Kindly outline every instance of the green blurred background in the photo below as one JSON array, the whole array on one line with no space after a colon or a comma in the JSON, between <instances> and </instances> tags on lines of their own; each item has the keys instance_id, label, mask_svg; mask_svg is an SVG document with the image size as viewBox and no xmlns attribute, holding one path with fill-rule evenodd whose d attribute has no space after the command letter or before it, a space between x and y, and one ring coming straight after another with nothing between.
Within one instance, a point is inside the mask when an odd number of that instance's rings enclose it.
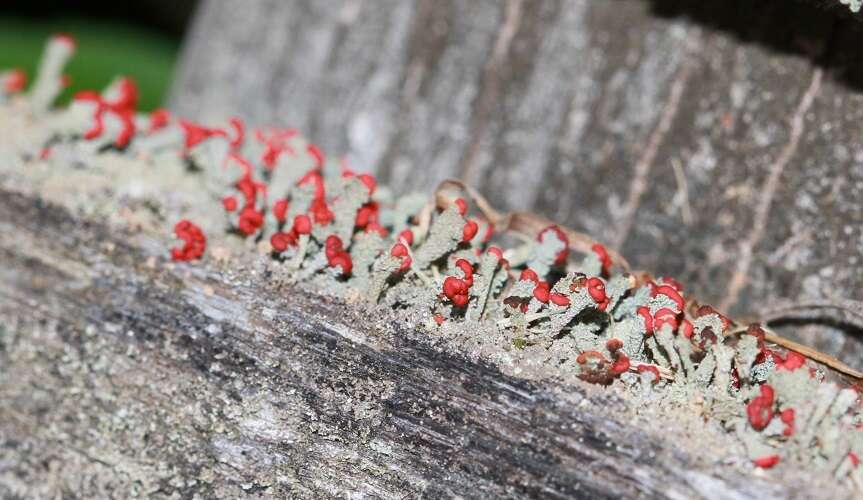
<instances>
[{"instance_id":1,"label":"green blurred background","mask_svg":"<svg viewBox=\"0 0 863 500\"><path fill-rule=\"evenodd\" d=\"M63 32L73 35L78 40L78 51L67 68L72 84L62 95L61 102L67 101L75 92L85 89L103 89L115 75L126 75L135 79L139 87L141 110L151 110L161 105L166 96L184 31L194 11L195 0L148 0L128 2L33 0L26 2L0 0L0 69L22 67L31 79L45 42L52 33Z\"/></svg>"}]
</instances>

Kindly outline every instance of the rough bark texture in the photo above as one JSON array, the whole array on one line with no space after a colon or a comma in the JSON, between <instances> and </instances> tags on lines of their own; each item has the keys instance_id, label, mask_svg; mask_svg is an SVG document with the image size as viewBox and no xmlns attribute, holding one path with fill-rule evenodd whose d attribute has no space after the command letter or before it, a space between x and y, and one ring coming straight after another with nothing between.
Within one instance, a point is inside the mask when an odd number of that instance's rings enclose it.
<instances>
[{"instance_id":1,"label":"rough bark texture","mask_svg":"<svg viewBox=\"0 0 863 500\"><path fill-rule=\"evenodd\" d=\"M781 484L715 465L722 450L687 450L612 416L624 407L611 393L594 386L565 387L516 379L450 352L426 334L387 317L378 318L297 289L274 289L268 277L247 270L240 274L198 266L172 266L162 259L164 245L143 234L121 234L34 197L3 190L0 199L0 498L54 498L58 497L117 498L130 496L232 498L245 494L272 497L493 497L510 496L610 498L617 497L722 498L786 496L796 487L802 496L808 491L793 478Z\"/></svg>"},{"instance_id":2,"label":"rough bark texture","mask_svg":"<svg viewBox=\"0 0 863 500\"><path fill-rule=\"evenodd\" d=\"M860 143L863 102L858 50L863 40L858 24L842 5L782 0L705 2L700 0L507 0L384 0L260 1L252 7L241 1L210 0L203 3L180 65L172 103L179 112L205 119L236 112L254 121L297 126L332 152L346 152L357 168L373 170L398 189L428 188L445 177L461 177L474 184L501 207L536 210L618 246L639 267L678 277L701 297L739 313L755 313L769 301L839 295L863 300L863 269L859 261L863 243L863 148ZM855 337L817 335L798 328L807 342L860 365L863 349Z\"/></svg>"}]
</instances>

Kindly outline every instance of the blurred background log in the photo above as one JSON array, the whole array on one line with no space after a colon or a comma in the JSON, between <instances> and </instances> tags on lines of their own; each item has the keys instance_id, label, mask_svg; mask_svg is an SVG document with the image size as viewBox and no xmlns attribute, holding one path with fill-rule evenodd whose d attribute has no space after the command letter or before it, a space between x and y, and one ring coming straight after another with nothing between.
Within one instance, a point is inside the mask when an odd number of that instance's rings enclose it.
<instances>
[{"instance_id":1,"label":"blurred background log","mask_svg":"<svg viewBox=\"0 0 863 500\"><path fill-rule=\"evenodd\" d=\"M591 234L620 249L637 267L681 279L700 297L741 315L754 315L772 302L838 295L863 300L863 204L863 146L860 141L863 106L859 23L839 2L655 0L447 0L351 0L259 1L210 0L202 2L188 37L170 103L177 111L206 121L237 113L255 122L297 126L332 153L345 153L356 168L373 171L398 190L429 189L445 177L460 177L475 185L503 209L532 209ZM840 324L843 333L795 324L793 336L863 367L863 345L856 327Z\"/></svg>"}]
</instances>

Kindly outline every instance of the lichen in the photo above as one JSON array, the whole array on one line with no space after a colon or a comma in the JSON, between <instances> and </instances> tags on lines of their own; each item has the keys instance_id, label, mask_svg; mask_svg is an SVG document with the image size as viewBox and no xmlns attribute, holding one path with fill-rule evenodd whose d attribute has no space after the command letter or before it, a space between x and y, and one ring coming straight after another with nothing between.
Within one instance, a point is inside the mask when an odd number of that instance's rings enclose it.
<instances>
[{"instance_id":1,"label":"lichen","mask_svg":"<svg viewBox=\"0 0 863 500\"><path fill-rule=\"evenodd\" d=\"M134 129L127 141L120 140L128 130L120 120L91 132L103 106L121 118L133 101L118 83L68 107L39 147L66 152L56 161L87 160L111 150L120 155L141 155L156 168L167 153L197 176L214 209L225 213L227 231L210 237L244 241L257 248L276 278L290 282L313 281L333 294L394 308L409 308L429 323L430 333L443 335L457 323L476 335L496 335L515 351L533 349L544 352L545 359L591 383L622 386L673 407L700 401L707 417L719 421L738 437L756 466L769 467L789 458L841 474L842 479L858 473L856 457L863 453L863 440L856 428L862 418L854 391L820 379L813 367L797 353L783 353L766 342L757 328L741 331L710 307L689 308L682 287L674 281L639 278L613 266L603 246L573 257L566 234L556 226L547 227L514 248L499 249L486 221L469 217L465 199L436 210L437 200L415 196L396 197L367 174L359 174L332 159L292 129L256 129L245 135L245 125L233 118L227 125L203 126L165 115L136 115ZM4 98L25 99L32 113L42 113L53 99L68 46L52 41L33 90L26 96L4 94ZM205 258L203 230L185 220L176 232L185 244L174 252L178 261Z\"/></svg>"}]
</instances>

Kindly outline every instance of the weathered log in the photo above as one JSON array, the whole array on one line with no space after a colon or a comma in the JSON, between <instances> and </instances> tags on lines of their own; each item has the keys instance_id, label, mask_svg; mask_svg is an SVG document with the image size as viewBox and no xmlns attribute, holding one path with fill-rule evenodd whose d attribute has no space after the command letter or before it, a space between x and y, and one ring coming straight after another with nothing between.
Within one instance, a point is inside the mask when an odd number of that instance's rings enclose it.
<instances>
[{"instance_id":1,"label":"weathered log","mask_svg":"<svg viewBox=\"0 0 863 500\"><path fill-rule=\"evenodd\" d=\"M699 0L571 0L531 2L517 0L309 1L244 3L212 0L204 2L187 43L171 103L179 112L204 119L238 112L254 121L296 125L331 151L345 151L358 168L374 170L397 189L429 188L444 177L460 177L474 184L504 209L533 209L614 244L638 267L678 277L703 298L739 314L756 313L772 300L840 296L863 300L860 260L863 213L858 202L863 184L863 151L860 147L861 83L857 52L863 36L856 19L838 2L792 2L785 0L703 2ZM858 365L863 353L859 337L811 334L803 340Z\"/></svg>"},{"instance_id":2,"label":"weathered log","mask_svg":"<svg viewBox=\"0 0 863 500\"><path fill-rule=\"evenodd\" d=\"M0 436L0 497L29 497L235 497L241 495L314 498L360 496L384 498L465 496L736 498L808 494L802 479L765 479L720 466L724 450L687 448L662 421L643 428L622 420L626 405L603 388L583 384L565 387L549 382L530 382L505 375L492 366L467 359L403 319L331 301L308 290L278 288L257 269L176 266L163 260L163 244L144 233L123 232L66 211L35 196L0 190Z\"/></svg>"}]
</instances>

